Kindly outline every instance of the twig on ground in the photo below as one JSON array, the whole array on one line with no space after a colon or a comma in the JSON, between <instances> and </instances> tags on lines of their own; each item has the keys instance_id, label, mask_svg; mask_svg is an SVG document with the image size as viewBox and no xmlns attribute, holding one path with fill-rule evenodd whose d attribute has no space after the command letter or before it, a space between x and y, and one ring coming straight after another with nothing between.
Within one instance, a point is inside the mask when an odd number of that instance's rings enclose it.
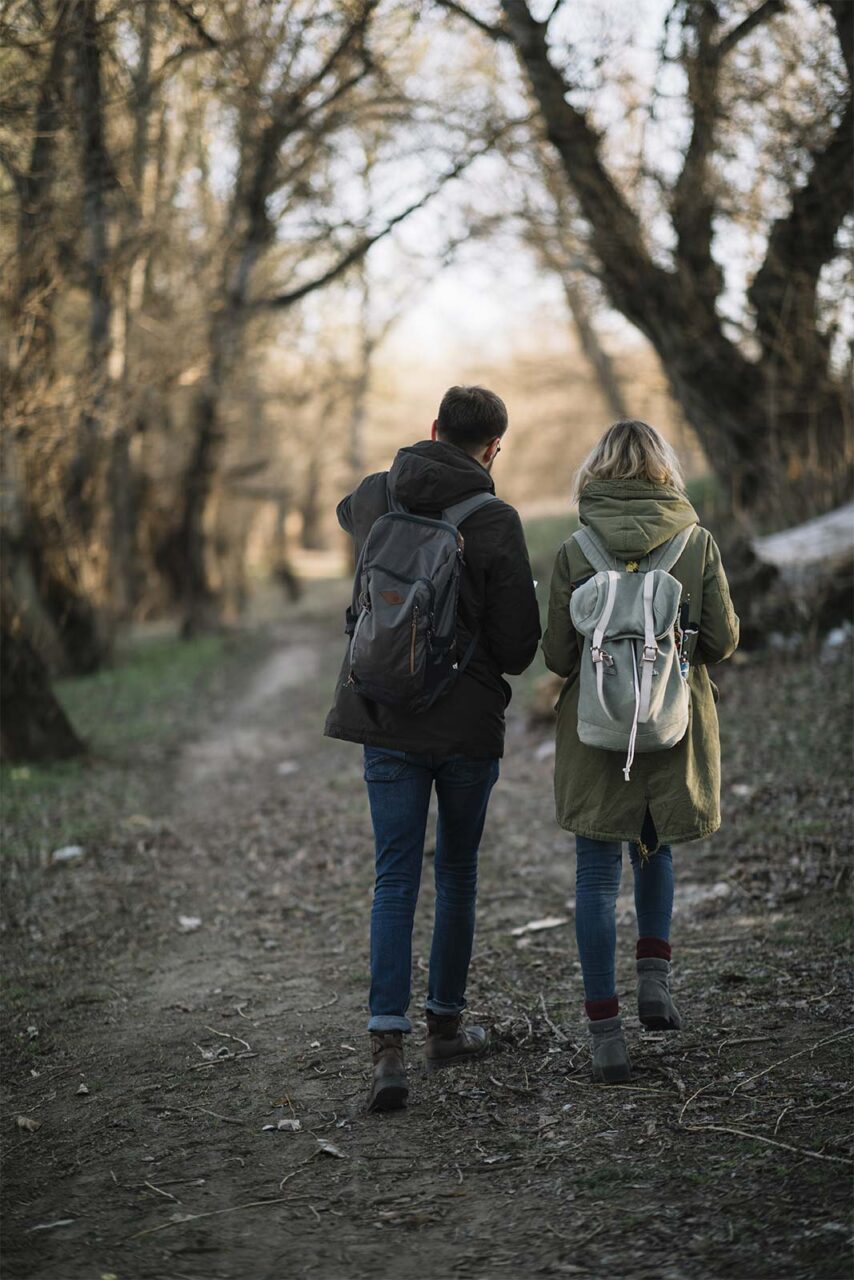
<instances>
[{"instance_id":1,"label":"twig on ground","mask_svg":"<svg viewBox=\"0 0 854 1280\"><path fill-rule=\"evenodd\" d=\"M246 1050L251 1052L251 1045L241 1038L215 1029L207 1025L205 1029L218 1036L235 1041L243 1045Z\"/></svg>"},{"instance_id":2,"label":"twig on ground","mask_svg":"<svg viewBox=\"0 0 854 1280\"><path fill-rule=\"evenodd\" d=\"M231 1124L243 1125L245 1122L238 1118L226 1116L201 1106L185 1107L180 1107L170 1104L165 1109L187 1114L192 1114L199 1112L206 1114Z\"/></svg>"},{"instance_id":3,"label":"twig on ground","mask_svg":"<svg viewBox=\"0 0 854 1280\"><path fill-rule=\"evenodd\" d=\"M317 1005L304 1008L293 1010L298 1013L306 1013L315 1012L330 1007L335 1004L336 1004L339 998L338 993L335 993L331 1000L322 1003Z\"/></svg>"},{"instance_id":4,"label":"twig on ground","mask_svg":"<svg viewBox=\"0 0 854 1280\"><path fill-rule=\"evenodd\" d=\"M162 1183L165 1186L189 1184L196 1185L204 1185L205 1179L196 1177L194 1178L182 1178L169 1180ZM126 1184L120 1184L126 1189L138 1190L148 1185L144 1182L140 1183Z\"/></svg>"},{"instance_id":5,"label":"twig on ground","mask_svg":"<svg viewBox=\"0 0 854 1280\"><path fill-rule=\"evenodd\" d=\"M716 1056L720 1056L720 1054L725 1047L729 1047L746 1044L768 1042L772 1038L767 1036L760 1036L752 1037L753 1036L730 1039L724 1041L717 1047Z\"/></svg>"},{"instance_id":6,"label":"twig on ground","mask_svg":"<svg viewBox=\"0 0 854 1280\"><path fill-rule=\"evenodd\" d=\"M500 1088L525 1096L527 1096L534 1092L531 1089L503 1082L491 1075L489 1077L490 1082Z\"/></svg>"},{"instance_id":7,"label":"twig on ground","mask_svg":"<svg viewBox=\"0 0 854 1280\"><path fill-rule=\"evenodd\" d=\"M849 1166L854 1166L854 1161L846 1157L829 1155L777 1141L772 1138L727 1126L713 1125L682 1125L683 1129L689 1132L716 1132L729 1134L760 1142L803 1156L829 1162L842 1163Z\"/></svg>"},{"instance_id":8,"label":"twig on ground","mask_svg":"<svg viewBox=\"0 0 854 1280\"><path fill-rule=\"evenodd\" d=\"M854 1034L854 1027L824 1038L808 1048L804 1049L777 1061L760 1071L739 1082L732 1091L733 1096L740 1090L755 1080L760 1078L786 1063L806 1055L811 1054L824 1045L849 1037Z\"/></svg>"},{"instance_id":9,"label":"twig on ground","mask_svg":"<svg viewBox=\"0 0 854 1280\"><path fill-rule=\"evenodd\" d=\"M260 1055L256 1052L243 1052L241 1053L231 1053L203 1062L192 1065L186 1069L192 1071L205 1069L235 1060L254 1058Z\"/></svg>"},{"instance_id":10,"label":"twig on ground","mask_svg":"<svg viewBox=\"0 0 854 1280\"><path fill-rule=\"evenodd\" d=\"M159 1195L175 1203L179 1203L178 1198L147 1180L146 1180L143 1185Z\"/></svg>"},{"instance_id":11,"label":"twig on ground","mask_svg":"<svg viewBox=\"0 0 854 1280\"><path fill-rule=\"evenodd\" d=\"M543 993L539 994L539 1002L542 1008L544 1019L557 1038L564 1042L567 1038L566 1034L558 1028L549 1016L547 1010Z\"/></svg>"},{"instance_id":12,"label":"twig on ground","mask_svg":"<svg viewBox=\"0 0 854 1280\"><path fill-rule=\"evenodd\" d=\"M773 1131L775 1136L785 1115L791 1111L796 1110L800 1112L809 1112L816 1111L839 1101L854 1092L854 1084L840 1093L833 1096L818 1103L810 1104L803 1107L798 1107L796 1103L792 1102L787 1104L780 1113L778 1117Z\"/></svg>"},{"instance_id":13,"label":"twig on ground","mask_svg":"<svg viewBox=\"0 0 854 1280\"><path fill-rule=\"evenodd\" d=\"M222 1209L195 1214L189 1214L143 1230L125 1238L121 1243L128 1243L133 1240L164 1230L174 1227L183 1226L194 1221L232 1213L251 1208L288 1203L289 1197L282 1197L251 1202Z\"/></svg>"},{"instance_id":14,"label":"twig on ground","mask_svg":"<svg viewBox=\"0 0 854 1280\"><path fill-rule=\"evenodd\" d=\"M707 1089L712 1087L717 1082L712 1080L695 1091L684 1103L680 1111L677 1123L682 1127L684 1114L689 1106L693 1101L697 1097Z\"/></svg>"},{"instance_id":15,"label":"twig on ground","mask_svg":"<svg viewBox=\"0 0 854 1280\"><path fill-rule=\"evenodd\" d=\"M286 1184L311 1162L317 1155L322 1148L318 1147L304 1160L293 1170L280 1181L279 1190L283 1190Z\"/></svg>"}]
</instances>

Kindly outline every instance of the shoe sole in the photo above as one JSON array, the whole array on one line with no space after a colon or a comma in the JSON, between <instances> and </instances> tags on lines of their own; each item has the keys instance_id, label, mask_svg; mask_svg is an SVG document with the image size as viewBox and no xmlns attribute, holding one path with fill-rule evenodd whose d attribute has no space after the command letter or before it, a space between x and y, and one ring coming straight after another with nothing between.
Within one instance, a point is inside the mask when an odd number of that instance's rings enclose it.
<instances>
[{"instance_id":1,"label":"shoe sole","mask_svg":"<svg viewBox=\"0 0 854 1280\"><path fill-rule=\"evenodd\" d=\"M408 1085L404 1082L389 1082L381 1087L369 1100L368 1108L369 1112L389 1111L403 1109L406 1105L409 1092Z\"/></svg>"},{"instance_id":2,"label":"shoe sole","mask_svg":"<svg viewBox=\"0 0 854 1280\"><path fill-rule=\"evenodd\" d=\"M639 1019L643 1027L649 1030L668 1031L681 1029L680 1025L674 1022L669 1015L665 1004L652 1003L639 1005Z\"/></svg>"},{"instance_id":3,"label":"shoe sole","mask_svg":"<svg viewBox=\"0 0 854 1280\"><path fill-rule=\"evenodd\" d=\"M489 1047L487 1043L481 1050L476 1053L465 1053L442 1059L427 1059L427 1070L428 1074L432 1074L453 1066L468 1062L478 1061L485 1056Z\"/></svg>"}]
</instances>

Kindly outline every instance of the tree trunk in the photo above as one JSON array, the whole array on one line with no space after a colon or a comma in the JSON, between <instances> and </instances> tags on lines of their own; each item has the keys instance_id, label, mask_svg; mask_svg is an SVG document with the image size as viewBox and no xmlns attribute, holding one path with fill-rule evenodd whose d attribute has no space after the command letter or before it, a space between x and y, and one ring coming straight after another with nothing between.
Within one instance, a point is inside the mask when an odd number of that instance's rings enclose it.
<instances>
[{"instance_id":1,"label":"tree trunk","mask_svg":"<svg viewBox=\"0 0 854 1280\"><path fill-rule=\"evenodd\" d=\"M172 550L176 558L175 575L181 585L181 602L183 613L182 633L188 637L215 625L218 619L218 600L210 582L207 563L205 518L214 485L222 443L218 420L220 392L220 382L215 369L211 369L204 387L197 395L193 408L193 451L184 477L182 511Z\"/></svg>"},{"instance_id":2,"label":"tree trunk","mask_svg":"<svg viewBox=\"0 0 854 1280\"><path fill-rule=\"evenodd\" d=\"M663 267L651 258L639 217L605 167L599 137L585 113L570 102L571 86L550 59L545 24L534 20L526 0L501 0L507 31L541 112L546 130L589 227L589 243L598 260L600 277L612 304L646 336L657 351L673 393L699 437L711 465L736 509L773 520L802 516L837 504L850 490L852 460L850 395L828 372L827 347L816 334L816 285L821 268L832 256L836 233L851 202L851 103L825 146L815 154L808 181L793 193L790 212L773 226L765 261L750 291L763 355L753 361L724 333L716 308L720 274L711 256L713 204L706 184L714 140L717 76L720 60L732 47L732 37L720 38L716 7L701 3L685 10L693 29L687 80L694 125L681 176L673 191L672 217L677 239L674 270ZM790 332L788 298L798 324L790 336L806 354L802 362L786 358L784 342Z\"/></svg>"},{"instance_id":3,"label":"tree trunk","mask_svg":"<svg viewBox=\"0 0 854 1280\"><path fill-rule=\"evenodd\" d=\"M146 244L145 229L154 225L156 213L153 198L157 184L150 179L150 123L155 94L151 81L151 62L155 36L156 4L143 4L139 18L139 58L133 74L133 114L132 191L121 238L132 247L123 280L121 304L114 309L114 336L111 353L112 380L121 390L111 442L108 496L110 507L110 594L113 616L126 621L131 615L139 593L137 503L138 484L131 457L131 436L141 424L139 377L135 364L135 322L144 302L145 284L152 255L150 236Z\"/></svg>"},{"instance_id":4,"label":"tree trunk","mask_svg":"<svg viewBox=\"0 0 854 1280\"><path fill-rule=\"evenodd\" d=\"M0 612L0 758L4 763L45 762L67 759L83 753L84 748L51 688L46 665L27 637L20 616L16 615L7 597Z\"/></svg>"},{"instance_id":5,"label":"tree trunk","mask_svg":"<svg viewBox=\"0 0 854 1280\"><path fill-rule=\"evenodd\" d=\"M561 281L582 351L593 372L600 390L613 416L619 420L629 416L616 370L610 356L601 344L585 298L567 269L561 272Z\"/></svg>"},{"instance_id":6,"label":"tree trunk","mask_svg":"<svg viewBox=\"0 0 854 1280\"><path fill-rule=\"evenodd\" d=\"M321 461L317 451L313 451L309 459L300 507L302 519L302 546L307 550L325 550L327 545L323 526L323 510L320 503L321 469Z\"/></svg>"},{"instance_id":7,"label":"tree trunk","mask_svg":"<svg viewBox=\"0 0 854 1280\"><path fill-rule=\"evenodd\" d=\"M60 407L53 402L55 340L53 308L59 280L53 200L55 179L58 172L57 147L65 117L65 73L72 42L75 5L64 1L56 6L50 55L36 106L33 141L27 168L21 179L18 230L18 278L12 309L13 352L6 402L7 429L15 436L5 449L18 453L20 529L7 545L18 583L34 583L53 628L49 649L58 641L62 649L61 665L65 670L90 671L102 661L106 651L94 608L80 595L69 554L66 532L48 512L56 506L57 475L46 475L45 464Z\"/></svg>"},{"instance_id":8,"label":"tree trunk","mask_svg":"<svg viewBox=\"0 0 854 1280\"><path fill-rule=\"evenodd\" d=\"M75 26L75 85L80 135L80 164L83 186L83 259L89 302L88 346L86 368L88 383L83 389L84 405L79 424L79 438L69 480L69 505L85 538L91 535L97 507L96 478L110 387L109 359L111 336L112 303L109 285L109 224L108 193L115 179L105 145L100 36L96 0L77 0Z\"/></svg>"}]
</instances>

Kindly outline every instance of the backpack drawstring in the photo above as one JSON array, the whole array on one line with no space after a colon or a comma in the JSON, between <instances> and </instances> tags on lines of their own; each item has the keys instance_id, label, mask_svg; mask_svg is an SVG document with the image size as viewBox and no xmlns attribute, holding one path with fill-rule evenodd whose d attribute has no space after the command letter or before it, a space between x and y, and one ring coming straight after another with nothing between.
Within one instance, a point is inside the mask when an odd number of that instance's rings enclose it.
<instances>
[{"instance_id":1,"label":"backpack drawstring","mask_svg":"<svg viewBox=\"0 0 854 1280\"><path fill-rule=\"evenodd\" d=\"M631 647L633 674L633 682L635 698L635 708L632 726L629 738L627 759L623 770L625 782L630 782L630 773L634 758L640 711L641 698L636 655L634 643Z\"/></svg>"}]
</instances>

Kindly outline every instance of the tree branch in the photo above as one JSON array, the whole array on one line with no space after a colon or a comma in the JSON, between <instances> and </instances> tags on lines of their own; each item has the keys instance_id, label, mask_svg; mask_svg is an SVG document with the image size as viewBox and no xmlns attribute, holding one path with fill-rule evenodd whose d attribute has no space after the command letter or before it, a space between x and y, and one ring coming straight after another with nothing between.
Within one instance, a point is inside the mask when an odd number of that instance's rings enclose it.
<instances>
[{"instance_id":1,"label":"tree branch","mask_svg":"<svg viewBox=\"0 0 854 1280\"><path fill-rule=\"evenodd\" d=\"M497 139L493 136L486 145L475 153L463 158L441 177L439 181L426 193L388 221L379 231L363 237L358 241L334 264L319 276L292 290L271 297L259 299L252 304L254 309L277 310L288 308L301 300L309 294L325 286L341 276L367 253L371 247L389 235L392 230L412 214L428 204L448 182L460 176L474 161L490 151Z\"/></svg>"},{"instance_id":2,"label":"tree branch","mask_svg":"<svg viewBox=\"0 0 854 1280\"><path fill-rule=\"evenodd\" d=\"M849 0L821 0L830 10L835 23L842 53L845 61L850 81L854 81L854 4Z\"/></svg>"},{"instance_id":3,"label":"tree branch","mask_svg":"<svg viewBox=\"0 0 854 1280\"><path fill-rule=\"evenodd\" d=\"M210 49L214 49L220 47L220 41L209 33L203 22L193 11L192 4L188 5L179 0L170 0L170 5L192 28L196 33L201 41Z\"/></svg>"},{"instance_id":4,"label":"tree branch","mask_svg":"<svg viewBox=\"0 0 854 1280\"><path fill-rule=\"evenodd\" d=\"M672 191L671 214L677 237L677 256L684 284L700 294L712 308L722 285L722 273L711 252L715 204L712 192L710 160L714 150L719 108L720 45L715 41L718 19L717 7L713 0L691 0L686 8L685 31L693 34L693 48L683 53L692 118L692 130L681 171Z\"/></svg>"},{"instance_id":5,"label":"tree branch","mask_svg":"<svg viewBox=\"0 0 854 1280\"><path fill-rule=\"evenodd\" d=\"M792 192L789 213L772 224L765 259L747 294L756 312L757 330L766 356L773 360L787 360L795 348L804 367L817 362L826 363L825 344L816 330L815 312L818 277L823 266L832 258L839 226L854 204L854 161L850 141L854 126L854 103L850 95L844 113L823 149L812 152L812 166L806 184Z\"/></svg>"},{"instance_id":6,"label":"tree branch","mask_svg":"<svg viewBox=\"0 0 854 1280\"><path fill-rule=\"evenodd\" d=\"M600 157L600 138L584 114L567 101L571 87L549 58L545 28L533 18L525 0L501 0L508 30L540 108L548 139L555 148L590 229L590 242L601 263L603 280L614 304L644 332L649 333L649 301L671 296L672 275L651 261L638 218L606 169Z\"/></svg>"},{"instance_id":7,"label":"tree branch","mask_svg":"<svg viewBox=\"0 0 854 1280\"><path fill-rule=\"evenodd\" d=\"M757 8L749 14L729 32L720 38L717 45L717 52L722 57L726 56L730 51L758 26L785 9L786 0L764 0Z\"/></svg>"},{"instance_id":8,"label":"tree branch","mask_svg":"<svg viewBox=\"0 0 854 1280\"><path fill-rule=\"evenodd\" d=\"M503 28L487 22L479 18L462 5L452 0L435 0L438 6L468 21L492 39L498 41L509 41L511 38L508 32Z\"/></svg>"}]
</instances>

